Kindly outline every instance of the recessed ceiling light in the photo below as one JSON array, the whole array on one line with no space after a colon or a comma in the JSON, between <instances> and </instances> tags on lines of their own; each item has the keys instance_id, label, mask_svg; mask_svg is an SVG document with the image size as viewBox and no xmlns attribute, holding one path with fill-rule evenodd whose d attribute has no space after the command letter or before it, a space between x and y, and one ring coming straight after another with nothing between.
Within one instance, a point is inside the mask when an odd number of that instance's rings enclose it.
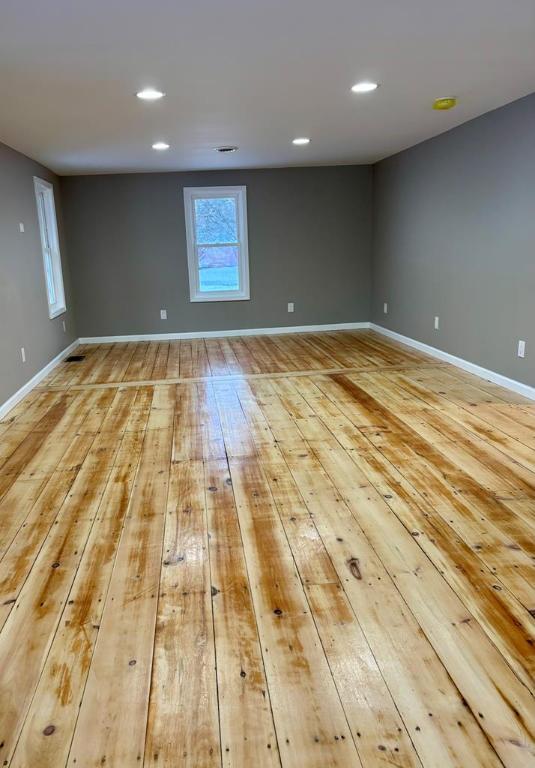
<instances>
[{"instance_id":1,"label":"recessed ceiling light","mask_svg":"<svg viewBox=\"0 0 535 768\"><path fill-rule=\"evenodd\" d=\"M232 153L237 151L239 147L232 145L227 145L229 146L224 146L216 147L215 150L216 151L220 153Z\"/></svg>"},{"instance_id":2,"label":"recessed ceiling light","mask_svg":"<svg viewBox=\"0 0 535 768\"><path fill-rule=\"evenodd\" d=\"M153 144L152 147L154 150L158 150L161 151L169 149L170 145L168 143L161 141L160 141Z\"/></svg>"},{"instance_id":3,"label":"recessed ceiling light","mask_svg":"<svg viewBox=\"0 0 535 768\"><path fill-rule=\"evenodd\" d=\"M161 99L165 94L162 92L153 88L147 88L138 92L136 95L139 99L149 101L155 101Z\"/></svg>"},{"instance_id":4,"label":"recessed ceiling light","mask_svg":"<svg viewBox=\"0 0 535 768\"><path fill-rule=\"evenodd\" d=\"M300 146L309 144L311 140L307 137L299 137L294 139L293 138L292 144Z\"/></svg>"},{"instance_id":5,"label":"recessed ceiling light","mask_svg":"<svg viewBox=\"0 0 535 768\"><path fill-rule=\"evenodd\" d=\"M361 81L352 86L351 90L355 93L367 93L376 90L379 84L371 81Z\"/></svg>"}]
</instances>

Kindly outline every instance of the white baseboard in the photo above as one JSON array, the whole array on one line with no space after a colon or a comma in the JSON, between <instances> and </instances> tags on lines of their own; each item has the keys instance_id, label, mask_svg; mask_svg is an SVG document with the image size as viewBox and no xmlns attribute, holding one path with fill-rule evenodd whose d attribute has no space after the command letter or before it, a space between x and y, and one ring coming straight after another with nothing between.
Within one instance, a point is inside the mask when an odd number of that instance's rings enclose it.
<instances>
[{"instance_id":1,"label":"white baseboard","mask_svg":"<svg viewBox=\"0 0 535 768\"><path fill-rule=\"evenodd\" d=\"M355 322L351 323L343 323L316 325L292 326L214 331L185 332L154 334L143 334L112 336L90 337L81 337L78 341L82 344L89 344L144 341L161 341L183 339L207 338L260 335L277 335L284 334L342 330L361 329L368 329L371 325L367 322Z\"/></svg>"},{"instance_id":2,"label":"white baseboard","mask_svg":"<svg viewBox=\"0 0 535 768\"><path fill-rule=\"evenodd\" d=\"M535 400L535 388L517 381L426 344L413 339L376 324L367 322L333 324L247 329L220 331L173 333L80 338L73 342L36 374L4 403L0 405L0 420L35 387L66 357L80 344L90 344L135 341L148 341L257 335L269 335L357 329L370 329L429 355L449 363L482 378L509 389L530 399Z\"/></svg>"},{"instance_id":3,"label":"white baseboard","mask_svg":"<svg viewBox=\"0 0 535 768\"><path fill-rule=\"evenodd\" d=\"M4 418L11 409L16 405L35 387L66 357L79 345L79 340L76 339L35 375L6 401L0 405L0 419Z\"/></svg>"},{"instance_id":4,"label":"white baseboard","mask_svg":"<svg viewBox=\"0 0 535 768\"><path fill-rule=\"evenodd\" d=\"M514 380L496 372L489 370L436 348L373 323L369 324L370 329L404 344L442 360L450 363L477 376L509 389L530 399L535 400L535 388L518 381Z\"/></svg>"}]
</instances>

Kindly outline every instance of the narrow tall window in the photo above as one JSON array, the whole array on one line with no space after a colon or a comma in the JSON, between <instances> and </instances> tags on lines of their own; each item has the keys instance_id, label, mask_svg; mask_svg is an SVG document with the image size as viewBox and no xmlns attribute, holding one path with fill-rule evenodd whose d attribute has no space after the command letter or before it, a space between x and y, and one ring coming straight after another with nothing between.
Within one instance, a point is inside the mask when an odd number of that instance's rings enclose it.
<instances>
[{"instance_id":1,"label":"narrow tall window","mask_svg":"<svg viewBox=\"0 0 535 768\"><path fill-rule=\"evenodd\" d=\"M190 292L191 302L243 300L249 299L249 280L246 191L246 187L210 187L208 188L184 188L184 197Z\"/></svg>"},{"instance_id":2,"label":"narrow tall window","mask_svg":"<svg viewBox=\"0 0 535 768\"><path fill-rule=\"evenodd\" d=\"M51 319L65 312L66 308L56 216L54 200L53 185L34 176L34 184L43 258L45 282L49 311L49 315Z\"/></svg>"}]
</instances>

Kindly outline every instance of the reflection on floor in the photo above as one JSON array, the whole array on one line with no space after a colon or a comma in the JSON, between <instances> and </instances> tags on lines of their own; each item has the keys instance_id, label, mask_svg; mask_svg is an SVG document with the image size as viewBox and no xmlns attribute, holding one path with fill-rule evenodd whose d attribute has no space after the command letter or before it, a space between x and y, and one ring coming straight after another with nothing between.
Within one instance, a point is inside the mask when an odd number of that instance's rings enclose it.
<instances>
[{"instance_id":1,"label":"reflection on floor","mask_svg":"<svg viewBox=\"0 0 535 768\"><path fill-rule=\"evenodd\" d=\"M351 768L358 766L515 767L535 765L534 650L535 582L535 404L369 332L355 332L86 346L82 363L63 363L0 423L0 759L11 767L112 766Z\"/></svg>"}]
</instances>

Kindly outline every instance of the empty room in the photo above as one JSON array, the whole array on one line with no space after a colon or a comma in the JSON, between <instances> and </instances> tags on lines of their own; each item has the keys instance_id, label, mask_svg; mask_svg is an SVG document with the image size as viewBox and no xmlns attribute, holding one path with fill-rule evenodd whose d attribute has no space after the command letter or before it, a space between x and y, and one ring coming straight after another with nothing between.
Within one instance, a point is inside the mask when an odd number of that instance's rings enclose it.
<instances>
[{"instance_id":1,"label":"empty room","mask_svg":"<svg viewBox=\"0 0 535 768\"><path fill-rule=\"evenodd\" d=\"M531 0L225 0L91 0L2 0L0 21L0 766L23 768L535 768L535 3Z\"/></svg>"}]
</instances>

